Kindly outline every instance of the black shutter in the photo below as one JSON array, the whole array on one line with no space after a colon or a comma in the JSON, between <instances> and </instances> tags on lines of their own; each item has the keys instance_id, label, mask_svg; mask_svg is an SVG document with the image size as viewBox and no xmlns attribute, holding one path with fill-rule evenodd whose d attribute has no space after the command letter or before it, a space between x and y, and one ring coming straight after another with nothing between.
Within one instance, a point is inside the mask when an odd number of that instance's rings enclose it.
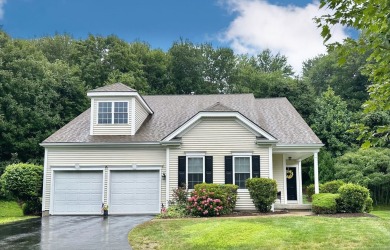
<instances>
[{"instance_id":1,"label":"black shutter","mask_svg":"<svg viewBox=\"0 0 390 250\"><path fill-rule=\"evenodd\" d=\"M205 156L205 182L208 183L213 183L213 156Z\"/></svg>"},{"instance_id":2,"label":"black shutter","mask_svg":"<svg viewBox=\"0 0 390 250\"><path fill-rule=\"evenodd\" d=\"M233 157L231 156L225 156L225 184L233 184L233 166Z\"/></svg>"},{"instance_id":3,"label":"black shutter","mask_svg":"<svg viewBox=\"0 0 390 250\"><path fill-rule=\"evenodd\" d=\"M252 178L259 178L260 176L260 156L258 155L253 155L252 158Z\"/></svg>"},{"instance_id":4,"label":"black shutter","mask_svg":"<svg viewBox=\"0 0 390 250\"><path fill-rule=\"evenodd\" d=\"M178 156L178 187L186 187L186 156Z\"/></svg>"}]
</instances>

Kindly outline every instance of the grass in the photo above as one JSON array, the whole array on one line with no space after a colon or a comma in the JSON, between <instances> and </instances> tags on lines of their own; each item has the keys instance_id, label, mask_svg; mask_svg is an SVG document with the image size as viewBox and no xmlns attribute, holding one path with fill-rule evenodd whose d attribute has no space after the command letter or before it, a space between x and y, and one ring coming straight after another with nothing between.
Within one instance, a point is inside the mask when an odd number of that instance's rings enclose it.
<instances>
[{"instance_id":1,"label":"grass","mask_svg":"<svg viewBox=\"0 0 390 250\"><path fill-rule=\"evenodd\" d=\"M386 210L377 209L372 213L380 217L359 217L341 218L317 216L260 217L242 218L213 218L162 220L154 220L141 225L133 229L129 234L129 241L134 249L333 249L388 249L390 245L390 208Z\"/></svg>"},{"instance_id":2,"label":"grass","mask_svg":"<svg viewBox=\"0 0 390 250\"><path fill-rule=\"evenodd\" d=\"M0 200L0 225L3 224L11 223L17 221L24 220L32 218L36 218L36 216L24 216L22 210L16 201L4 201Z\"/></svg>"}]
</instances>

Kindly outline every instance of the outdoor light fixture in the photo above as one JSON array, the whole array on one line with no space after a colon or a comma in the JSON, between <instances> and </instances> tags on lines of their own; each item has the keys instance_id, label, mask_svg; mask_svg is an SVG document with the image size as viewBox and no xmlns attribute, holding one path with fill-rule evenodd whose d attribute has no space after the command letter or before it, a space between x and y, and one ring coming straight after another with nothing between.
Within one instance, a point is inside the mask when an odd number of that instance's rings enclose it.
<instances>
[{"instance_id":1,"label":"outdoor light fixture","mask_svg":"<svg viewBox=\"0 0 390 250\"><path fill-rule=\"evenodd\" d=\"M165 180L166 179L166 175L165 172L162 172L162 176L161 174L162 178L163 179Z\"/></svg>"}]
</instances>

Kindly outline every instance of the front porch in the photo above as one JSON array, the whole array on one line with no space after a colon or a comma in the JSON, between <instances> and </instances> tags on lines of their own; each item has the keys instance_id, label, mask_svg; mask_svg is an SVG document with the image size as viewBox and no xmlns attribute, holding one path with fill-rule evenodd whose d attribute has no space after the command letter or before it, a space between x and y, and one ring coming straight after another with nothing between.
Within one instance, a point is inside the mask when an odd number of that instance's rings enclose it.
<instances>
[{"instance_id":1,"label":"front porch","mask_svg":"<svg viewBox=\"0 0 390 250\"><path fill-rule=\"evenodd\" d=\"M302 183L303 183L302 176L302 168L301 161L310 157L314 157L314 175L315 193L319 193L318 166L318 154L319 148L306 147L302 146L298 148L284 147L277 147L273 148L272 161L272 171L270 171L270 177L276 180L278 188L278 197L275 201L274 206L274 210L281 210L285 209L290 210L304 210L311 209L311 205L304 201Z\"/></svg>"}]
</instances>

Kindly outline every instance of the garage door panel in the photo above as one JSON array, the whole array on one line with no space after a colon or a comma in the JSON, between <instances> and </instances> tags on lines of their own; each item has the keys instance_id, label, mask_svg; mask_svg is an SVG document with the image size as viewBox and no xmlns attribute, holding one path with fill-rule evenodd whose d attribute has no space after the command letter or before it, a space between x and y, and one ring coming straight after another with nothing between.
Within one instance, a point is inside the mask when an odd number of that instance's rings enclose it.
<instances>
[{"instance_id":1,"label":"garage door panel","mask_svg":"<svg viewBox=\"0 0 390 250\"><path fill-rule=\"evenodd\" d=\"M159 171L136 171L111 171L110 188L110 213L157 213L159 210L159 177Z\"/></svg>"},{"instance_id":2,"label":"garage door panel","mask_svg":"<svg viewBox=\"0 0 390 250\"><path fill-rule=\"evenodd\" d=\"M75 214L79 213L86 214L99 214L101 210L103 183L103 171L55 171L54 176L53 208L54 214Z\"/></svg>"}]
</instances>

